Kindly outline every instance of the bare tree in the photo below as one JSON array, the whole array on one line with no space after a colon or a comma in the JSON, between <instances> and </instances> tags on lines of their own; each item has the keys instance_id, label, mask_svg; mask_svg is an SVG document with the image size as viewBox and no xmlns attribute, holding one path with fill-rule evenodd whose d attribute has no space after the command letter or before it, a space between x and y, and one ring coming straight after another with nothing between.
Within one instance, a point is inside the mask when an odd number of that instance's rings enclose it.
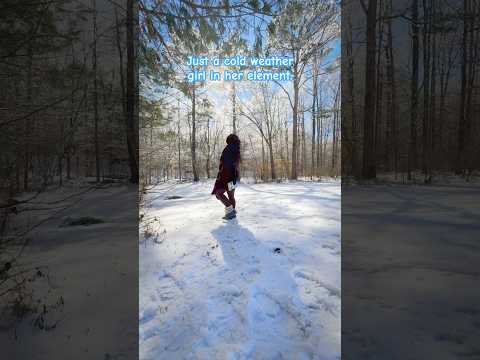
<instances>
[{"instance_id":1,"label":"bare tree","mask_svg":"<svg viewBox=\"0 0 480 360\"><path fill-rule=\"evenodd\" d=\"M289 2L282 16L275 20L270 29L273 39L272 44L273 48L290 55L293 60L292 68L293 78L293 97L279 82L278 85L285 91L292 109L293 121L293 127L291 157L291 179L297 179L298 163L298 141L299 99L300 91L305 81L303 78L307 66L312 58L316 54L328 44L337 36L338 28L336 21L338 9L336 4L326 1L308 1L306 2L297 0Z\"/></svg>"},{"instance_id":2,"label":"bare tree","mask_svg":"<svg viewBox=\"0 0 480 360\"><path fill-rule=\"evenodd\" d=\"M376 57L376 33L377 11L377 0L369 0L368 6L363 5L367 17L366 46L365 90L364 103L364 126L363 133L364 137L363 152L363 162L362 177L366 179L376 178L374 133L375 115L376 89L376 65L375 61Z\"/></svg>"},{"instance_id":3,"label":"bare tree","mask_svg":"<svg viewBox=\"0 0 480 360\"><path fill-rule=\"evenodd\" d=\"M126 36L127 59L126 90L126 121L127 143L129 156L130 174L130 181L133 183L139 183L138 154L138 135L137 131L138 125L137 101L138 95L138 83L136 80L137 71L136 70L137 65L135 50L136 46L135 35L137 26L136 21L136 6L134 0L127 0L126 28L127 38Z\"/></svg>"}]
</instances>

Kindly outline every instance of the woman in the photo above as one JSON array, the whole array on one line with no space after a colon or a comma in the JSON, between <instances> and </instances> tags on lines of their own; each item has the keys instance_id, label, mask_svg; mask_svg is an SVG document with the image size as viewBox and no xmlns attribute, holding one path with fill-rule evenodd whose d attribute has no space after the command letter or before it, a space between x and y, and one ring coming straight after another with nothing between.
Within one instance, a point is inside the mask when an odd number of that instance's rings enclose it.
<instances>
[{"instance_id":1,"label":"woman","mask_svg":"<svg viewBox=\"0 0 480 360\"><path fill-rule=\"evenodd\" d=\"M240 151L240 141L237 135L231 133L226 140L227 145L223 151L220 160L219 170L215 184L212 193L214 195L225 205L225 216L222 218L229 220L236 217L236 210L235 208L236 204L234 195L236 182L239 178L239 174L238 167L241 160ZM228 197L224 195L226 191Z\"/></svg>"}]
</instances>

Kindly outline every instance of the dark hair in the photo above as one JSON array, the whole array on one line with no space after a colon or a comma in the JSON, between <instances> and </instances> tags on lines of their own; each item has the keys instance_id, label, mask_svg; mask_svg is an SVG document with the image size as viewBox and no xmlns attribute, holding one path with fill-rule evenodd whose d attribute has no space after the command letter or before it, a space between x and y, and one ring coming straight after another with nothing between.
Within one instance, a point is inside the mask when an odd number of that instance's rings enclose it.
<instances>
[{"instance_id":1,"label":"dark hair","mask_svg":"<svg viewBox=\"0 0 480 360\"><path fill-rule=\"evenodd\" d=\"M231 144L238 144L236 145L240 146L240 140L236 134L229 134L226 139L226 143L230 145Z\"/></svg>"},{"instance_id":2,"label":"dark hair","mask_svg":"<svg viewBox=\"0 0 480 360\"><path fill-rule=\"evenodd\" d=\"M237 161L241 161L241 154L240 150L241 142L239 138L236 134L229 134L226 139L226 144L227 142L228 146L232 146L235 152L235 160Z\"/></svg>"}]
</instances>

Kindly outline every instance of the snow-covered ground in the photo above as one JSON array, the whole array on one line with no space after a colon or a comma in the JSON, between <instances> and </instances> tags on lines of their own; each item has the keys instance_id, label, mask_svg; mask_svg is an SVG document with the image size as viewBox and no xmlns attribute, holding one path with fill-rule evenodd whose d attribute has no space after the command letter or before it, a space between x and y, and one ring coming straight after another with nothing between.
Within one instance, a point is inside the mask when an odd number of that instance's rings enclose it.
<instances>
[{"instance_id":1,"label":"snow-covered ground","mask_svg":"<svg viewBox=\"0 0 480 360\"><path fill-rule=\"evenodd\" d=\"M462 182L443 185L391 185L347 186L342 188L342 242L343 318L347 320L342 325L342 349L343 359L389 359L394 360L417 359L480 359L479 337L480 325L480 185Z\"/></svg>"},{"instance_id":2,"label":"snow-covered ground","mask_svg":"<svg viewBox=\"0 0 480 360\"><path fill-rule=\"evenodd\" d=\"M0 298L0 337L1 359L33 359L37 360L68 359L86 360L91 359L130 359L136 357L138 352L138 328L131 326L138 321L137 306L138 302L137 291L138 264L136 260L138 245L138 213L135 205L139 193L136 186L115 185L105 186L101 189L91 189L90 185L81 184L77 186L52 189L40 195L27 206L33 210L19 213L12 225L21 229L44 222L29 233L29 243L20 259L21 267L34 268L38 266L48 270L49 279L41 278L28 285L28 290L35 289L33 302L38 300L49 305L63 299L63 305L48 310L44 315L45 325L53 329L43 330L32 324L41 311L42 304L38 313L28 315L20 322L15 322L10 326L4 325L11 322L8 309L4 308L6 297ZM66 217L77 218L87 216L102 219L104 223L87 226L61 226Z\"/></svg>"},{"instance_id":3,"label":"snow-covered ground","mask_svg":"<svg viewBox=\"0 0 480 360\"><path fill-rule=\"evenodd\" d=\"M223 206L210 193L214 182L209 181L195 184L187 183L180 184L168 183L157 186L146 194L144 207L140 211L144 215L140 230L140 278L139 341L140 359L340 359L341 296L340 182L294 182L279 184L242 184L236 191L238 218L229 222L222 220ZM168 199L172 195L180 198Z\"/></svg>"}]
</instances>

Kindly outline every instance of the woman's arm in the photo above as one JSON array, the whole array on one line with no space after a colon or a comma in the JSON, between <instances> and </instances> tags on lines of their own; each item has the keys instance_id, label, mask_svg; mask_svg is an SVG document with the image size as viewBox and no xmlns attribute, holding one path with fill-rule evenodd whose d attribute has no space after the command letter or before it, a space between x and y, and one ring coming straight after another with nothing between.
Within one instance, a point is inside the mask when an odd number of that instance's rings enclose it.
<instances>
[{"instance_id":1,"label":"woman's arm","mask_svg":"<svg viewBox=\"0 0 480 360\"><path fill-rule=\"evenodd\" d=\"M219 170L221 170L223 166L224 158L224 153L222 152L219 163Z\"/></svg>"},{"instance_id":2,"label":"woman's arm","mask_svg":"<svg viewBox=\"0 0 480 360\"><path fill-rule=\"evenodd\" d=\"M241 162L238 161L234 162L234 178L235 180L239 180L240 179L240 175L239 168L240 163Z\"/></svg>"}]
</instances>

